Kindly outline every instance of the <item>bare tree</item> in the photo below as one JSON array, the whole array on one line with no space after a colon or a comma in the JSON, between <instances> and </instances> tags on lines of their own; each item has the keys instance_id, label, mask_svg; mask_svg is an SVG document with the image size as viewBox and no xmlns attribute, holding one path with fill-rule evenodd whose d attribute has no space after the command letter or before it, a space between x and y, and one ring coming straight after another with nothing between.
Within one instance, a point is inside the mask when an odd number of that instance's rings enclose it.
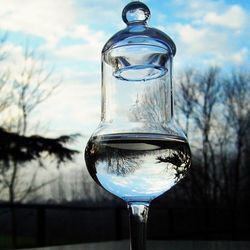
<instances>
[{"instance_id":1,"label":"bare tree","mask_svg":"<svg viewBox=\"0 0 250 250\"><path fill-rule=\"evenodd\" d=\"M199 199L204 202L207 202L212 200L216 202L221 192L221 184L219 180L221 176L220 165L217 158L217 141L219 141L221 135L219 134L216 142L215 136L224 123L223 119L220 118L218 114L221 107L221 88L218 68L211 67L201 73L189 68L180 75L177 85L177 94L176 99L177 109L177 113L180 118L186 122L184 128L187 134L192 133L191 140L190 139L193 156L193 165L190 172L189 178L190 182L190 186L185 188L187 190L191 190L190 198L194 201Z\"/></svg>"},{"instance_id":2,"label":"bare tree","mask_svg":"<svg viewBox=\"0 0 250 250\"><path fill-rule=\"evenodd\" d=\"M214 148L212 144L211 133L212 133L213 123L216 105L219 101L220 87L218 75L220 69L211 67L204 73L200 73L197 77L197 87L198 95L195 101L195 105L193 117L196 125L200 131L201 135L202 147L202 154L204 182L204 193L206 200L210 195L212 190L213 199L216 199L217 195L217 174ZM210 187L212 183L213 187Z\"/></svg>"},{"instance_id":3,"label":"bare tree","mask_svg":"<svg viewBox=\"0 0 250 250\"><path fill-rule=\"evenodd\" d=\"M1 144L0 150L1 156L5 154L6 158L2 157L0 163L1 179L0 177L1 190L7 189L8 193L8 200L12 208L12 238L14 248L16 244L16 216L13 204L24 200L29 194L38 190L51 181L51 180L38 186L34 185L39 167L44 166L42 160L46 155L51 158L53 156L59 164L65 156L67 160L72 160L72 156L75 152L63 146L63 144L69 141L73 137L69 136L62 136L58 138L47 138L39 136L29 136L32 132L31 120L30 119L35 109L51 95L57 84L53 84L49 87L45 85L51 77L52 71L46 68L44 57L39 55L33 50L26 48L24 55L24 61L20 73L16 74L11 71L12 69L2 73L0 80L0 87L1 93L0 103L1 111L9 114L7 121L1 123L1 139L4 144ZM22 167L30 161L37 162L37 167L31 176L29 181L24 185L22 177L20 173ZM9 90L10 95L4 95L4 87L12 88ZM10 120L10 113L12 116Z\"/></svg>"},{"instance_id":4,"label":"bare tree","mask_svg":"<svg viewBox=\"0 0 250 250\"><path fill-rule=\"evenodd\" d=\"M49 87L44 85L48 82L52 74L53 68L48 71L45 67L44 55L37 55L34 49L32 50L26 47L24 55L24 63L20 73L14 78L13 85L13 90L15 97L15 104L17 108L19 113L17 117L16 132L24 135L27 133L29 122L29 118L34 110L51 95L54 90L58 85L57 83L51 84Z\"/></svg>"},{"instance_id":5,"label":"bare tree","mask_svg":"<svg viewBox=\"0 0 250 250\"><path fill-rule=\"evenodd\" d=\"M11 93L12 109L14 105L15 113L13 119L9 120L9 124L5 124L8 131L12 131L20 135L25 136L27 135L27 130L32 131L29 127L29 119L31 116L33 111L44 101L49 97L57 85L55 84L48 88L44 86L51 75L52 71L47 72L47 71L44 65L44 59L36 54L34 50L30 50L26 48L24 56L24 65L23 65L20 73L8 78L2 78L2 81L12 86L12 95ZM3 177L5 183L9 190L9 201L13 203L22 197L27 197L28 192L35 189L33 187L38 169L34 172L28 187L26 189L26 195L24 195L17 197L17 190L20 186L19 184L20 180L19 175L20 169L18 161L12 161L8 163L10 165ZM4 99L8 102L8 97Z\"/></svg>"},{"instance_id":6,"label":"bare tree","mask_svg":"<svg viewBox=\"0 0 250 250\"><path fill-rule=\"evenodd\" d=\"M189 133L190 121L194 112L195 104L196 102L197 104L198 95L196 79L196 74L194 70L190 68L190 69L185 70L180 76L178 81L177 82L177 88L175 102L177 106L177 111L178 109L177 115L180 114L184 117L185 117L185 125L184 129L187 137ZM178 122L181 124L182 126L182 122Z\"/></svg>"},{"instance_id":7,"label":"bare tree","mask_svg":"<svg viewBox=\"0 0 250 250\"><path fill-rule=\"evenodd\" d=\"M225 111L224 116L225 114L226 121L229 125L232 131L231 135L234 139L235 145L234 149L235 155L233 170L232 174L233 178L232 187L233 185L233 202L237 205L239 195L240 181L244 177L243 174L245 174L242 170L243 167L244 149L246 145L246 138L248 134L248 130L250 126L250 106L249 102L250 90L250 74L245 72L233 72L231 76L224 79L224 83Z\"/></svg>"},{"instance_id":8,"label":"bare tree","mask_svg":"<svg viewBox=\"0 0 250 250\"><path fill-rule=\"evenodd\" d=\"M11 104L11 97L12 97L10 93L6 89L9 76L9 72L3 72L0 76L0 112L2 112L8 108Z\"/></svg>"},{"instance_id":9,"label":"bare tree","mask_svg":"<svg viewBox=\"0 0 250 250\"><path fill-rule=\"evenodd\" d=\"M0 34L0 61L3 61L5 58L6 60L7 54L3 49L3 46L5 43L7 39L7 33L3 33L5 34Z\"/></svg>"},{"instance_id":10,"label":"bare tree","mask_svg":"<svg viewBox=\"0 0 250 250\"><path fill-rule=\"evenodd\" d=\"M4 111L6 109L11 105L11 95L7 88L7 84L9 77L9 73L11 73L7 70L1 70L0 73L0 113ZM0 39L0 63L5 60L7 56L5 51L3 51L3 45L4 45L7 38L7 36L5 33ZM1 122L2 124L2 121Z\"/></svg>"}]
</instances>

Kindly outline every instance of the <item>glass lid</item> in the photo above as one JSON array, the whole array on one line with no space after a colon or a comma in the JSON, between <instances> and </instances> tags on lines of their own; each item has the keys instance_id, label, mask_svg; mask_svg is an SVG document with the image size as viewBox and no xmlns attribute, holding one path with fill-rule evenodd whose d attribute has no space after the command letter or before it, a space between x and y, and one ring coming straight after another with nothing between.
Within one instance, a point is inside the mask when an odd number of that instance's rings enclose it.
<instances>
[{"instance_id":1,"label":"glass lid","mask_svg":"<svg viewBox=\"0 0 250 250\"><path fill-rule=\"evenodd\" d=\"M154 46L161 47L168 51L169 56L174 56L176 52L176 47L172 39L168 35L161 31L155 28L148 27L148 21L150 17L150 11L148 7L143 3L139 1L133 1L126 5L122 13L122 20L126 23L127 27L120 31L110 38L103 48L102 52L104 53L108 50L119 47L139 44L137 45Z\"/></svg>"}]
</instances>

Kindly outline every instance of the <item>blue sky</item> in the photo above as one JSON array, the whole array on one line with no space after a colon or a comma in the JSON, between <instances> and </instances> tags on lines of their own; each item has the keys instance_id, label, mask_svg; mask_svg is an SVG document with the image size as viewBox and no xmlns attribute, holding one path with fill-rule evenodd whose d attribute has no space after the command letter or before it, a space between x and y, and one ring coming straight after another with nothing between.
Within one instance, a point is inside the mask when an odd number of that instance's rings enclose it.
<instances>
[{"instance_id":1,"label":"blue sky","mask_svg":"<svg viewBox=\"0 0 250 250\"><path fill-rule=\"evenodd\" d=\"M19 75L19 67L22 63L25 44L32 48L35 48L37 52L45 55L47 68L54 67L53 75L47 83L48 87L60 78L61 84L54 94L33 113L32 119L34 123L40 120L47 126L50 134L58 134L66 132L80 132L88 137L100 120L100 55L102 47L110 36L124 27L121 17L121 11L128 1L122 0L108 0L104 1L96 0L0 0L0 33L8 32L8 39L2 49L8 52L10 56L4 61L13 74ZM209 0L205 1L195 0L144 0L151 10L150 25L161 29L171 36L177 45L177 52L174 63L175 73L191 66L203 68L209 65L218 65L224 69L237 68L249 68L250 64L249 56L250 52L250 31L249 27L250 19L250 1L222 0Z\"/></svg>"}]
</instances>

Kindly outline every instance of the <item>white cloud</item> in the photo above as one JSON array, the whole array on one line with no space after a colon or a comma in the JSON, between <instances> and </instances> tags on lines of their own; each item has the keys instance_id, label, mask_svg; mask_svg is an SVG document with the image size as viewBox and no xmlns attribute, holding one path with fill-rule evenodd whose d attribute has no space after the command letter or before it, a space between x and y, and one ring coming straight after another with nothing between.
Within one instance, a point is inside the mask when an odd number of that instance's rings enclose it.
<instances>
[{"instance_id":1,"label":"white cloud","mask_svg":"<svg viewBox=\"0 0 250 250\"><path fill-rule=\"evenodd\" d=\"M0 29L10 32L18 32L28 35L33 35L44 39L45 43L39 48L49 55L55 55L60 59L64 58L67 59L95 61L100 61L100 51L110 35L106 35L110 25L116 26L119 19L122 24L121 15L122 8L124 5L124 1L110 0L103 2L97 0L89 1L65 0L28 0L24 1L14 0L8 1L4 0L0 0L0 19L1 17ZM68 44L63 44L62 38L68 38L79 39L78 43ZM96 31L96 24L101 25L98 27L106 27L101 31ZM109 25L103 25L102 19L111 24ZM107 6L112 6L112 8L107 8ZM62 44L58 46L60 40Z\"/></svg>"},{"instance_id":2,"label":"white cloud","mask_svg":"<svg viewBox=\"0 0 250 250\"><path fill-rule=\"evenodd\" d=\"M37 1L29 0L24 1L14 0L8 1L4 0L0 0L0 15L1 21L0 28L4 30L18 32L23 32L29 35L32 34L43 38L53 46L59 39L63 37L73 24L75 19L75 8L74 4L72 0L35 0Z\"/></svg>"},{"instance_id":3,"label":"white cloud","mask_svg":"<svg viewBox=\"0 0 250 250\"><path fill-rule=\"evenodd\" d=\"M223 0L217 1L210 0L206 1L192 0L188 1L182 0L177 0L172 2L177 11L178 22L169 28L172 33L177 46L176 64L180 69L187 65L191 66L195 66L219 65L217 66L234 65L236 66L246 64L248 52L246 41L248 40L249 33L249 29L246 24L247 22L247 10L236 4L233 5Z\"/></svg>"},{"instance_id":4,"label":"white cloud","mask_svg":"<svg viewBox=\"0 0 250 250\"><path fill-rule=\"evenodd\" d=\"M248 56L249 52L248 48L244 48L246 47L243 48L239 51L232 54L231 57L231 61L232 61L237 64L243 64L246 60Z\"/></svg>"},{"instance_id":5,"label":"white cloud","mask_svg":"<svg viewBox=\"0 0 250 250\"><path fill-rule=\"evenodd\" d=\"M82 39L82 43L75 44L64 46L54 51L54 54L59 58L84 61L93 61L100 62L102 48L105 43L107 39L103 32L99 31L96 32L89 29L89 27L85 25L77 25L68 35L68 37L74 38L78 38Z\"/></svg>"},{"instance_id":6,"label":"white cloud","mask_svg":"<svg viewBox=\"0 0 250 250\"><path fill-rule=\"evenodd\" d=\"M6 54L6 58L2 61L0 62L1 64L0 71L3 72L4 72L15 65L18 67L19 66L21 66L21 62L22 64L24 60L23 53L23 47L22 47L19 45L17 46L10 43L6 43L1 45L1 52L5 54Z\"/></svg>"},{"instance_id":7,"label":"white cloud","mask_svg":"<svg viewBox=\"0 0 250 250\"><path fill-rule=\"evenodd\" d=\"M206 13L214 11L219 9L223 9L225 6L222 1L216 1L206 0L208 1L192 0L187 1L185 0L173 0L172 2L176 7L177 5L177 11L176 15L177 15L182 18L190 18L190 17L196 21L199 20L203 19L203 18Z\"/></svg>"},{"instance_id":8,"label":"white cloud","mask_svg":"<svg viewBox=\"0 0 250 250\"><path fill-rule=\"evenodd\" d=\"M202 53L204 54L218 52L222 52L226 47L225 45L227 41L227 37L223 34L220 34L217 32L208 28L196 28L190 25L183 25L179 24L175 26L178 32L179 40L181 44L182 49L184 53L187 52L193 55L199 55Z\"/></svg>"},{"instance_id":9,"label":"white cloud","mask_svg":"<svg viewBox=\"0 0 250 250\"><path fill-rule=\"evenodd\" d=\"M62 47L62 48L55 51L55 55L59 58L75 60L86 61L94 61L99 62L101 57L101 52L102 44L95 43L91 44L92 43L89 43L81 45L81 44L66 46Z\"/></svg>"},{"instance_id":10,"label":"white cloud","mask_svg":"<svg viewBox=\"0 0 250 250\"><path fill-rule=\"evenodd\" d=\"M178 70L186 66L194 66L205 67L208 65L216 66L233 65L239 66L245 64L247 60L249 51L247 47L242 47L238 46L237 42L236 35L229 32L219 30L212 27L207 27L203 26L197 27L187 24L177 24L174 28L176 31L175 35L176 39L177 53L175 60L175 64Z\"/></svg>"},{"instance_id":11,"label":"white cloud","mask_svg":"<svg viewBox=\"0 0 250 250\"><path fill-rule=\"evenodd\" d=\"M103 1L97 0L85 0L83 1L79 1L78 15L83 22L93 24L99 26L97 27L102 27L107 28L116 26L118 22L122 22L121 16L123 8L129 2L126 0L107 0Z\"/></svg>"},{"instance_id":12,"label":"white cloud","mask_svg":"<svg viewBox=\"0 0 250 250\"><path fill-rule=\"evenodd\" d=\"M246 22L246 15L245 11L239 6L237 5L232 5L222 14L221 14L214 12L208 12L204 17L204 22L208 24L217 25L233 29L239 29L243 28Z\"/></svg>"},{"instance_id":13,"label":"white cloud","mask_svg":"<svg viewBox=\"0 0 250 250\"><path fill-rule=\"evenodd\" d=\"M174 6L177 6L177 11L176 15L181 18L188 20L189 23L201 25L218 25L224 28L239 29L243 29L247 21L247 11L243 9L240 5L236 4L232 5L223 0L217 1L209 0L205 1L195 0L191 0L187 1L183 0L174 0L173 2Z\"/></svg>"},{"instance_id":14,"label":"white cloud","mask_svg":"<svg viewBox=\"0 0 250 250\"><path fill-rule=\"evenodd\" d=\"M100 31L94 32L86 25L79 25L75 26L71 33L67 36L74 38L80 38L86 41L90 42L94 42L98 41L103 40L105 36L104 32Z\"/></svg>"},{"instance_id":15,"label":"white cloud","mask_svg":"<svg viewBox=\"0 0 250 250\"><path fill-rule=\"evenodd\" d=\"M45 59L42 53L38 50L34 50L31 48L25 48L20 45L15 45L9 42L7 42L1 45L1 51L6 54L5 60L0 61L0 71L1 73L5 72L9 72L8 76L8 80L10 83L15 80L22 82L27 82L29 77L30 70L33 69L33 73L31 82L39 81L38 78L41 77L45 77L50 71L52 67ZM53 77L52 81L56 81Z\"/></svg>"},{"instance_id":16,"label":"white cloud","mask_svg":"<svg viewBox=\"0 0 250 250\"><path fill-rule=\"evenodd\" d=\"M122 9L126 4L126 0L108 0L104 1L96 0L89 1L71 0L27 0L23 1L17 0L12 0L8 1L4 0L0 0L0 19L1 17L0 29L9 31L25 33L27 35L34 35L45 39L51 46L49 47L54 47L61 38L75 34L75 32L85 34L84 26L78 26L79 24L83 24L97 30L103 30L105 33L111 27L116 27L117 25L122 23L121 15Z\"/></svg>"},{"instance_id":17,"label":"white cloud","mask_svg":"<svg viewBox=\"0 0 250 250\"><path fill-rule=\"evenodd\" d=\"M50 121L51 130L55 129L61 131L71 131L78 132L89 135L96 128L98 123L100 119L100 106L101 102L100 99L101 95L100 90L100 82L89 82L86 78L79 82L74 81L72 78L70 82L64 82L52 95L46 102L41 105L34 117L32 121L41 121L41 117L45 121Z\"/></svg>"}]
</instances>

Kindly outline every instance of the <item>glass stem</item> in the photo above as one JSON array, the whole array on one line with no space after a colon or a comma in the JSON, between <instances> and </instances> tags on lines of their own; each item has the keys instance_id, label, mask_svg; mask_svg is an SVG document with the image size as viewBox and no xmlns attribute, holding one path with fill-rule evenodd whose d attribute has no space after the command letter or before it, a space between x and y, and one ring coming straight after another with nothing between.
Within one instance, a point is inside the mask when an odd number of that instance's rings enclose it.
<instances>
[{"instance_id":1,"label":"glass stem","mask_svg":"<svg viewBox=\"0 0 250 250\"><path fill-rule=\"evenodd\" d=\"M146 231L148 214L149 204L147 203L143 203L133 202L128 204L129 213L130 221L130 250L145 250L146 248Z\"/></svg>"}]
</instances>

